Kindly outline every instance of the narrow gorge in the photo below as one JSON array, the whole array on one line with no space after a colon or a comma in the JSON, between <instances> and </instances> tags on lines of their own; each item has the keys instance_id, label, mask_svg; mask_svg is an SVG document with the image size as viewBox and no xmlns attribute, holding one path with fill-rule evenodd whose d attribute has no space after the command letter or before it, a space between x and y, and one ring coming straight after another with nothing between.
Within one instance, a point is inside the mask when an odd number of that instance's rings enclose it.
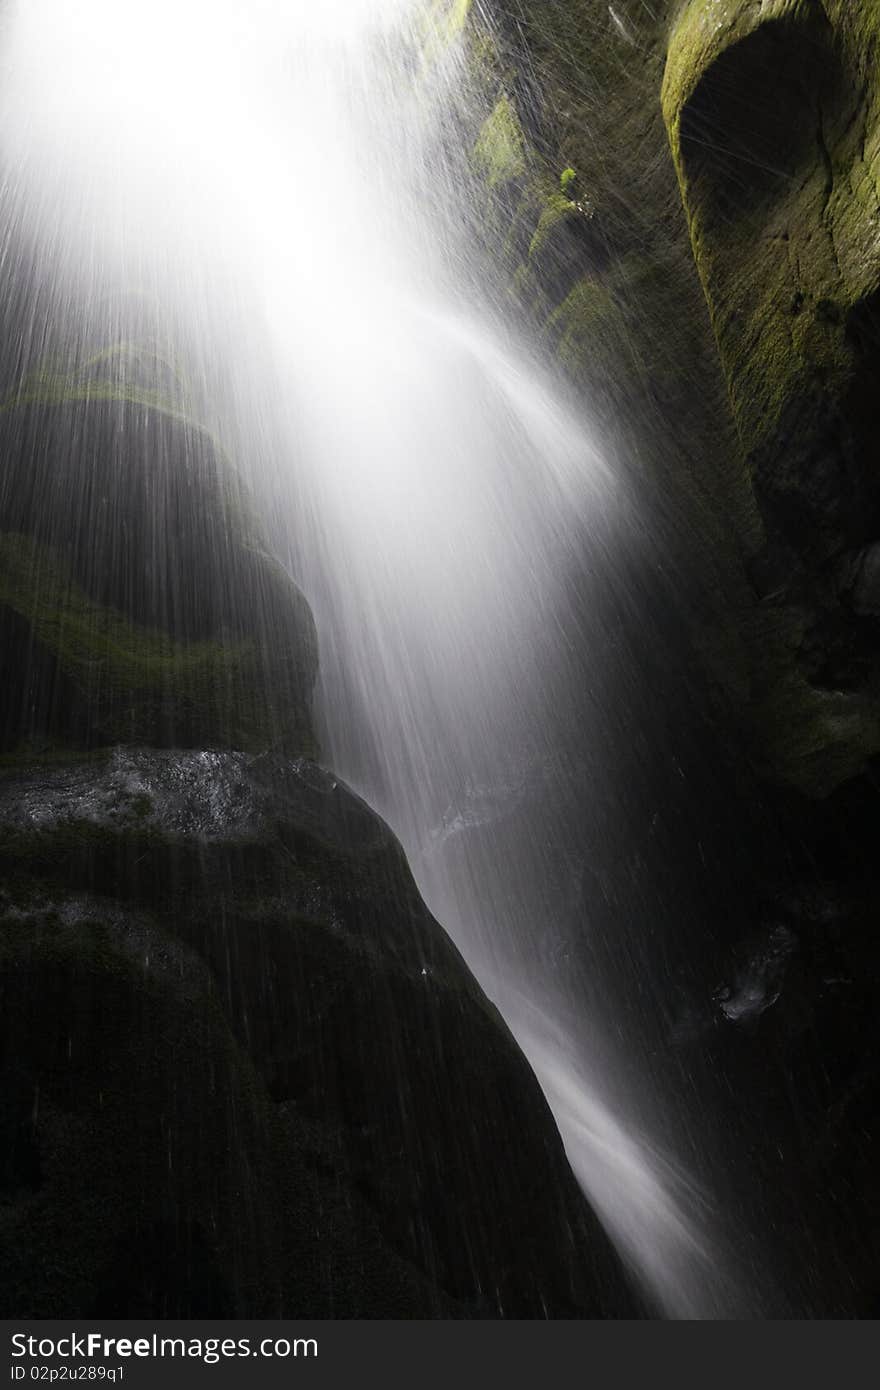
<instances>
[{"instance_id":1,"label":"narrow gorge","mask_svg":"<svg viewBox=\"0 0 880 1390\"><path fill-rule=\"evenodd\" d=\"M0 2L0 1078L0 1301L5 1319L854 1319L878 1315L880 1090L877 828L880 742L880 496L871 475L880 319L880 4L871 0L283 0L154 0L148 15L120 0Z\"/></svg>"}]
</instances>

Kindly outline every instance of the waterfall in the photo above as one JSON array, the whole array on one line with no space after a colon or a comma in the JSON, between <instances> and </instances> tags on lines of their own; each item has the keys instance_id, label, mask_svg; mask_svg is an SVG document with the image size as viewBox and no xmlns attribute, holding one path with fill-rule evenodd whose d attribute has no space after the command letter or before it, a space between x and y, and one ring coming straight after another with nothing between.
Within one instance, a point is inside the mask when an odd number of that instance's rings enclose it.
<instances>
[{"instance_id":1,"label":"waterfall","mask_svg":"<svg viewBox=\"0 0 880 1390\"><path fill-rule=\"evenodd\" d=\"M60 358L76 364L102 343L159 338L186 365L186 388L203 418L248 475L276 544L312 603L322 647L318 707L325 761L384 815L403 843L421 891L519 1040L551 1103L577 1177L653 1307L668 1317L738 1316L744 1307L712 1196L691 1174L700 1152L699 1120L659 1090L652 1023L641 1034L632 1017L652 1012L651 987L636 986L631 942L648 920L620 921L632 899L614 885L626 862L626 819L617 819L613 771L617 749L645 735L629 725L618 615L630 603L621 551L643 552L646 526L590 423L589 402L575 401L493 296L469 231L474 195L460 141L470 94L461 49L445 6L412 0L246 0L155 0L146 8L123 0L12 0L3 11L0 125L4 202L3 270L28 285L33 302L13 354L16 373Z\"/></svg>"}]
</instances>

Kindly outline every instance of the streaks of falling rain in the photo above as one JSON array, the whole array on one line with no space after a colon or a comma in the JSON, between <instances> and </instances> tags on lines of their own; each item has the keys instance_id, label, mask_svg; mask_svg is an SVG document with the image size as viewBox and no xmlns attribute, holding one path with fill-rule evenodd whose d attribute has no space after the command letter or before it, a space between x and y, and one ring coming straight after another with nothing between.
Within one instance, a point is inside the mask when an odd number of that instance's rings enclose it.
<instances>
[{"instance_id":1,"label":"streaks of falling rain","mask_svg":"<svg viewBox=\"0 0 880 1390\"><path fill-rule=\"evenodd\" d=\"M657 1306L670 1316L724 1316L742 1307L714 1240L709 1210L669 1148L669 1125L650 1141L657 1119L646 1039L615 1023L629 968L589 943L604 921L585 884L601 885L603 825L614 816L610 745L625 738L614 639L613 552L639 531L583 417L502 321L465 233L469 194L454 121L469 97L456 42L429 43L419 0L325 0L316 6L271 0L155 0L148 9L114 0L23 0L5 8L0 116L4 188L2 278L20 287L4 385L46 365L70 372L107 344L149 341L165 363L186 363L177 385L242 465L315 612L321 647L319 707L326 760L384 814L402 840L422 891L519 1039L549 1097L580 1183Z\"/></svg>"}]
</instances>

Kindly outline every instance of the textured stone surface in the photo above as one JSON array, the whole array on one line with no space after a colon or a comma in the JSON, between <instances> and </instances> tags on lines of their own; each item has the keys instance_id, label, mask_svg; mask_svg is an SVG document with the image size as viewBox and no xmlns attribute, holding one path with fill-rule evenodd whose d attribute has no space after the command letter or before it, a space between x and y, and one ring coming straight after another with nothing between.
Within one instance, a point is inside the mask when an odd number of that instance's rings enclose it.
<instances>
[{"instance_id":1,"label":"textured stone surface","mask_svg":"<svg viewBox=\"0 0 880 1390\"><path fill-rule=\"evenodd\" d=\"M853 609L839 575L874 534L874 294L878 275L874 181L876 6L789 0L759 4L696 0L686 6L520 1L495 10L488 35L473 15L471 67L476 85L497 110L502 93L521 131L523 157L503 188L474 160L491 193L483 224L514 301L531 318L582 393L624 467L633 469L691 582L690 635L723 709L735 709L750 762L774 782L820 797L863 770L880 747L874 620ZM572 167L589 217L560 197L560 175Z\"/></svg>"},{"instance_id":2,"label":"textured stone surface","mask_svg":"<svg viewBox=\"0 0 880 1390\"><path fill-rule=\"evenodd\" d=\"M689 794L657 806L639 866L650 882L686 892L688 845L715 866L701 933L676 941L671 923L652 960L671 1011L682 978L689 980L678 1020L658 1042L693 1076L704 1060L717 1076L715 1122L749 1161L733 1183L739 1205L772 1252L796 1306L818 1315L876 1313L880 1210L877 1182L880 1123L877 920L880 892L877 868L880 630L877 625L877 289L880 273L877 196L879 7L871 0L614 0L517 0L489 6L490 30L471 12L471 70L485 110L507 92L525 136L525 171L503 196L484 190L483 237L514 308L545 334L622 469L628 468L672 579L656 596L644 660L658 691L678 690L662 661L689 663L704 766L718 781L714 801L693 760L684 764ZM561 173L571 167L592 214L574 246L559 201ZM679 723L656 729L647 699L636 726L655 729L673 766L688 740ZM633 798L652 804L646 746L632 770ZM680 859L673 839L650 855L653 826L680 817ZM604 928L613 946L631 925L619 911ZM737 1099L746 1139L717 1091Z\"/></svg>"},{"instance_id":3,"label":"textured stone surface","mask_svg":"<svg viewBox=\"0 0 880 1390\"><path fill-rule=\"evenodd\" d=\"M6 1316L619 1316L632 1307L617 1261L576 1187L538 1084L500 1019L419 897L400 848L382 822L356 797L313 763L217 752L118 749L61 765L23 765L0 778L0 952L4 1150L0 1303Z\"/></svg>"},{"instance_id":4,"label":"textured stone surface","mask_svg":"<svg viewBox=\"0 0 880 1390\"><path fill-rule=\"evenodd\" d=\"M778 621L787 657L761 710L792 779L821 794L860 770L880 746L880 646L874 617L854 606L839 576L880 528L877 470L877 318L880 139L876 69L878 14L875 4L784 0L761 4L694 0L680 15L671 33L662 97L696 261L706 295L749 476L765 527L766 546L751 571L759 596Z\"/></svg>"},{"instance_id":5,"label":"textured stone surface","mask_svg":"<svg viewBox=\"0 0 880 1390\"><path fill-rule=\"evenodd\" d=\"M313 619L301 593L267 551L236 472L209 434L191 419L171 394L136 387L114 365L113 374L41 378L23 383L0 410L0 633L6 676L0 701L0 746L4 753L140 741L171 746L279 747L291 753L315 751L309 708L318 658Z\"/></svg>"},{"instance_id":6,"label":"textured stone surface","mask_svg":"<svg viewBox=\"0 0 880 1390\"><path fill-rule=\"evenodd\" d=\"M7 1317L169 1316L459 1317L624 1315L635 1307L616 1257L578 1190L536 1079L501 1020L420 898L398 843L370 809L315 762L310 703L318 656L314 624L304 596L270 555L235 467L197 420L180 371L154 353L124 345L95 353L78 370L33 372L0 405L0 1146L0 1307Z\"/></svg>"}]
</instances>

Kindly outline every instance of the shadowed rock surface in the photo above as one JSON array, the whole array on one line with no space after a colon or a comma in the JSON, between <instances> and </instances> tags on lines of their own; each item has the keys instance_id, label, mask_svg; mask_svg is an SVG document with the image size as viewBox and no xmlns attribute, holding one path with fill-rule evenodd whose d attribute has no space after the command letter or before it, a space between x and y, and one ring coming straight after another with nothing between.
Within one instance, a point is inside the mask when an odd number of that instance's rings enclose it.
<instances>
[{"instance_id":1,"label":"shadowed rock surface","mask_svg":"<svg viewBox=\"0 0 880 1390\"><path fill-rule=\"evenodd\" d=\"M203 432L130 390L124 399L46 399L12 405L2 419L4 762L0 777L0 1044L2 1154L0 1306L7 1317L375 1317L624 1316L635 1308L616 1257L578 1190L538 1084L506 1028L419 897L398 842L364 803L311 760L308 701L316 660L311 616L299 592L261 548L236 480ZM77 491L84 456L93 461L88 494Z\"/></svg>"},{"instance_id":2,"label":"shadowed rock surface","mask_svg":"<svg viewBox=\"0 0 880 1390\"><path fill-rule=\"evenodd\" d=\"M618 1315L630 1306L620 1273L571 1176L549 1112L524 1059L448 940L421 903L399 847L382 822L355 796L314 764L225 753L117 750L99 758L8 771L0 785L0 857L4 874L2 967L6 1154L2 1307L18 1316L101 1315L548 1316Z\"/></svg>"},{"instance_id":3,"label":"shadowed rock surface","mask_svg":"<svg viewBox=\"0 0 880 1390\"><path fill-rule=\"evenodd\" d=\"M877 1314L880 1246L880 1076L877 836L880 639L876 605L877 469L878 220L880 11L871 0L614 0L513 0L470 7L464 43L475 99L462 114L476 209L473 229L514 313L562 365L633 484L658 544L641 582L651 605L629 623L649 697L629 701L628 720L643 736L663 709L656 738L643 737L632 779L631 843L641 846L637 870L620 853L620 877L703 885L642 948L657 997L658 1051L701 1089L715 1130L729 1136L731 1203L772 1253L794 1307L815 1316ZM623 913L608 911L606 935L616 942Z\"/></svg>"},{"instance_id":4,"label":"shadowed rock surface","mask_svg":"<svg viewBox=\"0 0 880 1390\"><path fill-rule=\"evenodd\" d=\"M5 753L56 746L93 747L129 740L181 747L218 743L243 748L277 746L291 752L314 752L309 703L317 665L317 643L309 607L292 581L268 552L241 485L211 436L188 418L179 394L140 388L130 360L112 357L79 375L24 382L0 410L0 632L6 675L0 700L0 738Z\"/></svg>"}]
</instances>

